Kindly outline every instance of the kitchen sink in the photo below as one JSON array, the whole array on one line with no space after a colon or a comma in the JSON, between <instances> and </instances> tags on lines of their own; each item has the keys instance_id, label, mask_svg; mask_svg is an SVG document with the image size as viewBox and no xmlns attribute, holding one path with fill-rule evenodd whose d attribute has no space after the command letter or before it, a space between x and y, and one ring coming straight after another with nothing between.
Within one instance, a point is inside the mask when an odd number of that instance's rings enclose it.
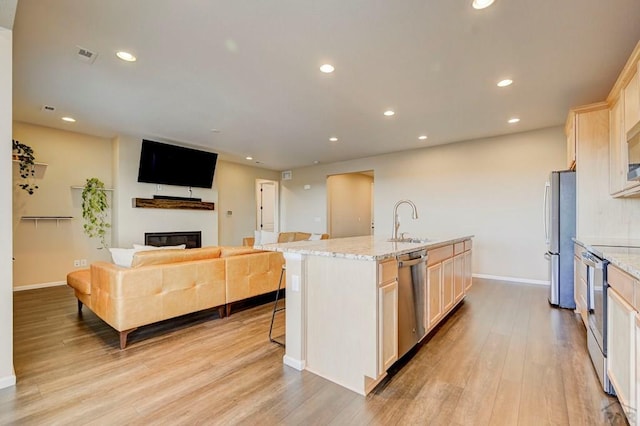
<instances>
[{"instance_id":1,"label":"kitchen sink","mask_svg":"<svg viewBox=\"0 0 640 426\"><path fill-rule=\"evenodd\" d=\"M427 238L409 237L405 237L403 238L392 238L388 239L388 242L396 242L415 243L426 243L431 241L431 240Z\"/></svg>"}]
</instances>

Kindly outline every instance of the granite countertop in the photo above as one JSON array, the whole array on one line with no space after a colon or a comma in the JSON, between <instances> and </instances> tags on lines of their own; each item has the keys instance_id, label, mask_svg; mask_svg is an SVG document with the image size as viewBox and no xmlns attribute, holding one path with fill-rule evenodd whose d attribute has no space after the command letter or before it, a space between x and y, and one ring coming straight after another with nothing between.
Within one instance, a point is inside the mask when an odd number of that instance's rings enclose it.
<instances>
[{"instance_id":1,"label":"granite countertop","mask_svg":"<svg viewBox=\"0 0 640 426\"><path fill-rule=\"evenodd\" d=\"M423 249L428 250L470 239L473 235L450 238L435 238L419 243L397 242L389 242L386 237L366 236L310 241L300 241L288 243L259 245L254 248L264 250L307 255L322 256L361 260L381 260L414 251Z\"/></svg>"},{"instance_id":2,"label":"granite countertop","mask_svg":"<svg viewBox=\"0 0 640 426\"><path fill-rule=\"evenodd\" d=\"M591 252L602 258L638 279L640 279L640 240L634 239L598 238L587 238L576 237L574 241Z\"/></svg>"}]
</instances>

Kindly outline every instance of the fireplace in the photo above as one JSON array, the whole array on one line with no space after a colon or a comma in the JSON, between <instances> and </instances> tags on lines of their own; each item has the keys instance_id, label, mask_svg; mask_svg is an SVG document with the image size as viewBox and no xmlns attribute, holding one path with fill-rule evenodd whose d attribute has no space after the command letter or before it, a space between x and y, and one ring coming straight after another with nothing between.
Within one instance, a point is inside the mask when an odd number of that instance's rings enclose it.
<instances>
[{"instance_id":1,"label":"fireplace","mask_svg":"<svg viewBox=\"0 0 640 426\"><path fill-rule=\"evenodd\" d=\"M187 249L196 248L201 248L201 231L194 231L192 232L165 232L145 233L145 245L158 246L156 247L165 246L171 246L185 244Z\"/></svg>"}]
</instances>

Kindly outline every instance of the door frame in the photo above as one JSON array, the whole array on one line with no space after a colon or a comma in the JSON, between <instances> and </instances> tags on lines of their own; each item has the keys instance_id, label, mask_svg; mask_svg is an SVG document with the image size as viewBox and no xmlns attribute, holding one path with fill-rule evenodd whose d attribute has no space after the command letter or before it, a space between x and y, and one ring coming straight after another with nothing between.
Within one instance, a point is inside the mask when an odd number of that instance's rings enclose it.
<instances>
[{"instance_id":1,"label":"door frame","mask_svg":"<svg viewBox=\"0 0 640 426\"><path fill-rule=\"evenodd\" d=\"M279 232L280 228L279 217L279 182L274 180L262 179L256 179L255 188L256 203L255 206L255 229L260 231L261 205L261 186L264 184L274 184L274 232Z\"/></svg>"}]
</instances>

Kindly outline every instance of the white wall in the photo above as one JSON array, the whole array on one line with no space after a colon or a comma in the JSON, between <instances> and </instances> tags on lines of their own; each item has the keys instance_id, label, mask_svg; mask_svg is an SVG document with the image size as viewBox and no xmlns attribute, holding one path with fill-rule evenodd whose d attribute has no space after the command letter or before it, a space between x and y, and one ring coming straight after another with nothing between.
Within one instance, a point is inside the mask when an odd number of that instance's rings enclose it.
<instances>
[{"instance_id":1,"label":"white wall","mask_svg":"<svg viewBox=\"0 0 640 426\"><path fill-rule=\"evenodd\" d=\"M6 206L0 210L0 235L4 236L0 241L0 388L8 387L14 385L16 380L13 365L13 292L12 284L13 280L12 265L12 211L6 207L12 204L12 166L11 157L12 111L12 31L4 28L0 27L0 144L3 153L0 157L0 204Z\"/></svg>"},{"instance_id":2,"label":"white wall","mask_svg":"<svg viewBox=\"0 0 640 426\"><path fill-rule=\"evenodd\" d=\"M103 181L107 188L112 187L112 173L111 162L103 159L111 159L112 143L109 139L19 122L13 122L13 138L32 147L36 156L36 161L48 163L42 179L32 179L39 187L32 196L16 185L13 186L13 224L14 288L21 289L65 282L66 274L74 269L74 260L86 259L88 264L97 260L110 260L109 251L100 249L99 239L87 237L83 229L81 189L73 189L72 186L83 186L88 178L96 177ZM33 221L20 220L22 216L70 216L74 219L61 221L38 221L37 228ZM18 165L14 164L14 179L18 177ZM107 192L109 201L112 202L112 192Z\"/></svg>"},{"instance_id":3,"label":"white wall","mask_svg":"<svg viewBox=\"0 0 640 426\"><path fill-rule=\"evenodd\" d=\"M280 172L223 161L218 161L214 182L219 191L218 198L218 204L216 208L219 212L219 245L237 246L242 244L242 238L253 236L253 232L256 228L256 180L261 179L277 181L280 179ZM232 214L228 215L229 210Z\"/></svg>"},{"instance_id":4,"label":"white wall","mask_svg":"<svg viewBox=\"0 0 640 426\"><path fill-rule=\"evenodd\" d=\"M144 243L144 232L202 231L202 246L218 245L218 208L214 211L138 208L132 207L132 198L151 198L155 195L166 195L186 197L190 196L186 187L162 185L159 192L157 184L137 183L138 169L142 140L141 136L128 136L121 136L115 140L115 162L114 166L116 171L114 202L114 246L121 247L131 247L133 243ZM200 198L204 201L218 203L218 192L215 181L212 189L194 188L192 196Z\"/></svg>"},{"instance_id":5,"label":"white wall","mask_svg":"<svg viewBox=\"0 0 640 426\"><path fill-rule=\"evenodd\" d=\"M566 159L566 140L561 126L523 133L458 143L294 170L292 180L282 182L282 222L288 229L312 232L325 232L327 204L326 193L326 176L373 169L375 178L374 207L376 235L388 237L392 231L392 209L396 201L406 198L416 202L420 218L412 221L409 206L400 206L401 227L399 231L431 238L474 234L473 273L478 274L545 282L548 280L547 264L543 257L545 250L542 225L542 197L544 185L550 171L564 168ZM306 184L311 184L311 190L303 190Z\"/></svg>"}]
</instances>

